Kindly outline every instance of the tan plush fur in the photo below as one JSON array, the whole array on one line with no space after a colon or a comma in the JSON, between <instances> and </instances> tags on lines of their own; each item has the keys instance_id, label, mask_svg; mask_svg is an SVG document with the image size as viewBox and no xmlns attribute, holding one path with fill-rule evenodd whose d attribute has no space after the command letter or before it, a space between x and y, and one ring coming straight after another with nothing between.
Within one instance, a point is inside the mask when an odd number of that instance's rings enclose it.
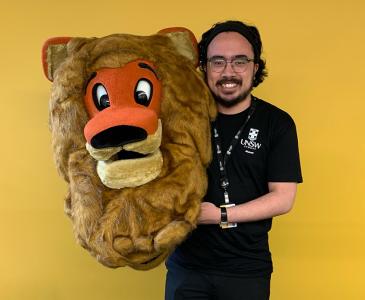
<instances>
[{"instance_id":1,"label":"tan plush fur","mask_svg":"<svg viewBox=\"0 0 365 300\"><path fill-rule=\"evenodd\" d=\"M158 265L169 253L195 227L201 201L206 191L207 183L205 169L211 158L209 124L215 113L215 108L209 92L191 60L179 54L176 43L166 35L160 34L145 37L121 34L98 38L79 38L71 39L67 46L67 57L54 73L54 80L50 104L50 124L54 154L58 170L69 185L69 191L65 205L65 210L72 220L77 240L104 265L114 267L127 265L137 269L149 269ZM96 171L96 161L86 149L83 129L88 120L83 101L85 85L91 73L101 68L116 68L138 58L142 58L152 62L163 87L160 119L162 123L162 140L160 148L163 160L162 170L156 179L138 187L133 188L113 189L106 187L100 180ZM192 53L191 57L196 57L196 53Z\"/></svg>"}]
</instances>

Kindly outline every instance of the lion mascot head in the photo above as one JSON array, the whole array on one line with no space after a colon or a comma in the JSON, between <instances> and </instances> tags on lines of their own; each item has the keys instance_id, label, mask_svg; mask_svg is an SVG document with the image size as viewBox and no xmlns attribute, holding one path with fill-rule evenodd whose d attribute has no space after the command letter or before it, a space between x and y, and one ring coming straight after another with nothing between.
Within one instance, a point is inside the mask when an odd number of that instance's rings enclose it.
<instances>
[{"instance_id":1,"label":"lion mascot head","mask_svg":"<svg viewBox=\"0 0 365 300\"><path fill-rule=\"evenodd\" d=\"M58 171L68 184L69 189L65 202L65 211L72 221L75 235L79 243L103 264L110 267L129 266L136 269L150 269L162 262L176 245L181 242L196 225L201 200L205 195L207 184L205 169L211 158L210 139L210 120L215 116L215 107L209 91L200 75L196 70L198 56L195 37L189 30L182 28L170 28L150 36L137 36L126 34L116 34L100 38L52 38L44 44L42 55L44 71L48 79L53 82L50 103L50 126L53 150Z\"/></svg>"}]
</instances>

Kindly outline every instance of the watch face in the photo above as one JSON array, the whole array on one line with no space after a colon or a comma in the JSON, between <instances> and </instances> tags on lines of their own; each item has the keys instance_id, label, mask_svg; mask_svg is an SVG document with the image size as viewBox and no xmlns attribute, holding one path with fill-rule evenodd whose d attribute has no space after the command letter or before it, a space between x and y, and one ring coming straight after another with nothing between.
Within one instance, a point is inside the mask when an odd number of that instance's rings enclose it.
<instances>
[{"instance_id":1,"label":"watch face","mask_svg":"<svg viewBox=\"0 0 365 300\"><path fill-rule=\"evenodd\" d=\"M222 206L224 207L221 207L221 224L228 223L227 212L227 211L226 207Z\"/></svg>"}]
</instances>

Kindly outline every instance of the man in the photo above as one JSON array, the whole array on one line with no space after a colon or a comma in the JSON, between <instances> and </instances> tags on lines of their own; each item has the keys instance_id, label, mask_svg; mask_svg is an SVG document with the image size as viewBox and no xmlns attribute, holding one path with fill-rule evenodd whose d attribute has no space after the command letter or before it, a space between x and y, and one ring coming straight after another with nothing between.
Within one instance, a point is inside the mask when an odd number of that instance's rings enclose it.
<instances>
[{"instance_id":1,"label":"man","mask_svg":"<svg viewBox=\"0 0 365 300\"><path fill-rule=\"evenodd\" d=\"M262 46L259 33L256 28L237 21L228 21L223 23L219 23L203 34L199 47L200 63L208 85L217 103L218 113L217 119L212 124L212 137L213 159L208 169L208 191L203 203L198 221L199 225L186 240L175 250L166 263L167 271L165 300L192 299L259 300L269 299L272 264L268 241L268 233L271 228L272 217L289 212L293 205L297 184L302 181L297 138L295 124L288 114L274 106L251 95L252 89L260 84L266 76L265 63L261 56Z\"/></svg>"}]
</instances>

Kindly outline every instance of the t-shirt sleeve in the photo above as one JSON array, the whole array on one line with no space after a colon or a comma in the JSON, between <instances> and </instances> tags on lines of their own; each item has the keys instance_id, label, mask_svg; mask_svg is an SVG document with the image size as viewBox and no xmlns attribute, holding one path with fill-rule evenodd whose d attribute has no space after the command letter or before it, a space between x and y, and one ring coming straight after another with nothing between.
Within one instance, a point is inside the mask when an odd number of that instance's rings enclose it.
<instances>
[{"instance_id":1,"label":"t-shirt sleeve","mask_svg":"<svg viewBox=\"0 0 365 300\"><path fill-rule=\"evenodd\" d=\"M295 182L300 183L303 181L302 177L299 153L297 133L295 124L292 118L287 114L281 116L274 123L270 144L270 149L268 157L267 170L267 182Z\"/></svg>"}]
</instances>

